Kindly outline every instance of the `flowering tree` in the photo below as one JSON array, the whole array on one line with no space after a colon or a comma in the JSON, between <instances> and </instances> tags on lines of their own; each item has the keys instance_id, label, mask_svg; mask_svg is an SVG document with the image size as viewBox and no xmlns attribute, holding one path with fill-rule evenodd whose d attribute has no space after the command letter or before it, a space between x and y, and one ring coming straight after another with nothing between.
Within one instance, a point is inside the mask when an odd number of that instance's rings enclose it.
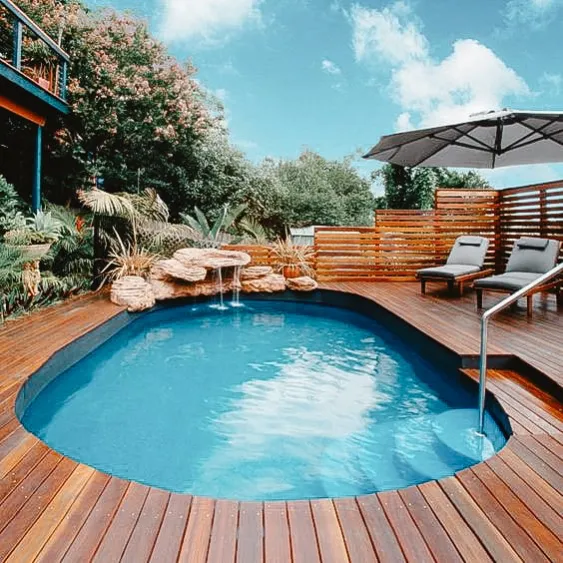
<instances>
[{"instance_id":1,"label":"flowering tree","mask_svg":"<svg viewBox=\"0 0 563 563\"><path fill-rule=\"evenodd\" d=\"M61 199L61 185L67 197L78 187L91 183L94 177L104 178L105 186L111 190L137 190L141 179L143 187L150 185L160 188L166 198L177 178L177 166L186 164L196 142L211 129L218 127L218 120L210 109L205 93L194 79L195 69L190 63L181 64L168 55L163 45L151 37L144 22L112 11L90 12L76 0L22 0L20 4L51 36L60 38L62 45L72 56L69 71L68 100L72 110L71 116L63 121L51 123L45 167L48 178L47 186L48 196Z\"/></svg>"}]
</instances>

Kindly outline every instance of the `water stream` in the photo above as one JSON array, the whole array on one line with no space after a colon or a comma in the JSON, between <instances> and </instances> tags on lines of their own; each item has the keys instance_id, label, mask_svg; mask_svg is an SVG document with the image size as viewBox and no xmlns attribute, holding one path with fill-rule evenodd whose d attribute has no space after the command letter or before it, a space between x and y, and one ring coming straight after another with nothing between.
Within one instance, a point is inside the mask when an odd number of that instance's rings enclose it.
<instances>
[{"instance_id":1,"label":"water stream","mask_svg":"<svg viewBox=\"0 0 563 563\"><path fill-rule=\"evenodd\" d=\"M215 269L214 275L215 279L215 283L218 287L218 292L219 302L212 305L210 307L220 310L225 310L228 308L224 305L223 288L222 268Z\"/></svg>"},{"instance_id":2,"label":"water stream","mask_svg":"<svg viewBox=\"0 0 563 563\"><path fill-rule=\"evenodd\" d=\"M233 296L231 306L236 307L241 307L242 305L240 302L240 288L241 290L240 277L241 267L236 265L234 269L233 282Z\"/></svg>"}]
</instances>

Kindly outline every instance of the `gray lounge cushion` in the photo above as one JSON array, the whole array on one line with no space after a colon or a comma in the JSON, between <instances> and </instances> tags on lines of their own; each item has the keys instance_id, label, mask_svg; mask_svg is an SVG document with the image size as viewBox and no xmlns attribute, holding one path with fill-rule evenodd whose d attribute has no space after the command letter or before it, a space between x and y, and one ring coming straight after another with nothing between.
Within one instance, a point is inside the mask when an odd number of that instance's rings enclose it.
<instances>
[{"instance_id":1,"label":"gray lounge cushion","mask_svg":"<svg viewBox=\"0 0 563 563\"><path fill-rule=\"evenodd\" d=\"M472 236L462 236L457 238L446 262L447 265L454 265L475 266L479 269L483 267L484 262L489 243L488 239L482 237Z\"/></svg>"},{"instance_id":2,"label":"gray lounge cushion","mask_svg":"<svg viewBox=\"0 0 563 563\"><path fill-rule=\"evenodd\" d=\"M517 291L537 279L542 274L527 272L507 272L507 273L492 276L475 281L474 286L479 289L503 289L509 291Z\"/></svg>"},{"instance_id":3,"label":"gray lounge cushion","mask_svg":"<svg viewBox=\"0 0 563 563\"><path fill-rule=\"evenodd\" d=\"M418 276L422 278L429 277L437 277L447 279L455 279L456 277L477 272L481 269L477 266L465 265L445 265L438 267L433 267L422 269L417 272Z\"/></svg>"},{"instance_id":4,"label":"gray lounge cushion","mask_svg":"<svg viewBox=\"0 0 563 563\"><path fill-rule=\"evenodd\" d=\"M506 272L525 272L541 274L546 273L556 265L560 249L560 241L538 238L529 238L525 237L516 241L511 254L506 268Z\"/></svg>"}]
</instances>

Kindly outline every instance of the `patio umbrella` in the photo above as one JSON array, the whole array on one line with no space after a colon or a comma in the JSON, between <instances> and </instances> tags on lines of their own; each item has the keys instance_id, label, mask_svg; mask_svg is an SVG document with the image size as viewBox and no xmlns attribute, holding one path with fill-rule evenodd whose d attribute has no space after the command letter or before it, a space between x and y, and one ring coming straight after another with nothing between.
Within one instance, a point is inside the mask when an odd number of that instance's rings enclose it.
<instances>
[{"instance_id":1,"label":"patio umbrella","mask_svg":"<svg viewBox=\"0 0 563 563\"><path fill-rule=\"evenodd\" d=\"M465 122L383 136L379 142L364 158L375 159L403 166L493 168L516 165L556 162L563 162L563 113L534 111L502 110L473 115Z\"/></svg>"}]
</instances>

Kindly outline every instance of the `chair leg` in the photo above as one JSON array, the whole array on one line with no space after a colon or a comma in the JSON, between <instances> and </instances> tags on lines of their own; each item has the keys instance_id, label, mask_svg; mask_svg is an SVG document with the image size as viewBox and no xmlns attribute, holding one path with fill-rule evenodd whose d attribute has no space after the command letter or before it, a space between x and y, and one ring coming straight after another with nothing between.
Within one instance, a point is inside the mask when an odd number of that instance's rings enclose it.
<instances>
[{"instance_id":1,"label":"chair leg","mask_svg":"<svg viewBox=\"0 0 563 563\"><path fill-rule=\"evenodd\" d=\"M556 291L556 302L558 307L563 307L563 288L557 288Z\"/></svg>"},{"instance_id":2,"label":"chair leg","mask_svg":"<svg viewBox=\"0 0 563 563\"><path fill-rule=\"evenodd\" d=\"M527 317L531 318L533 313L533 294L531 294L527 296Z\"/></svg>"},{"instance_id":3,"label":"chair leg","mask_svg":"<svg viewBox=\"0 0 563 563\"><path fill-rule=\"evenodd\" d=\"M476 289L477 307L478 309L482 309L483 307L483 290L481 289Z\"/></svg>"},{"instance_id":4,"label":"chair leg","mask_svg":"<svg viewBox=\"0 0 563 563\"><path fill-rule=\"evenodd\" d=\"M422 279L421 280L421 293L424 294L426 293L426 280Z\"/></svg>"},{"instance_id":5,"label":"chair leg","mask_svg":"<svg viewBox=\"0 0 563 563\"><path fill-rule=\"evenodd\" d=\"M458 285L459 296L461 297L463 296L464 288L464 282L459 282Z\"/></svg>"},{"instance_id":6,"label":"chair leg","mask_svg":"<svg viewBox=\"0 0 563 563\"><path fill-rule=\"evenodd\" d=\"M454 281L452 280L448 280L447 285L448 283L448 291L451 295L453 293L454 285Z\"/></svg>"}]
</instances>

